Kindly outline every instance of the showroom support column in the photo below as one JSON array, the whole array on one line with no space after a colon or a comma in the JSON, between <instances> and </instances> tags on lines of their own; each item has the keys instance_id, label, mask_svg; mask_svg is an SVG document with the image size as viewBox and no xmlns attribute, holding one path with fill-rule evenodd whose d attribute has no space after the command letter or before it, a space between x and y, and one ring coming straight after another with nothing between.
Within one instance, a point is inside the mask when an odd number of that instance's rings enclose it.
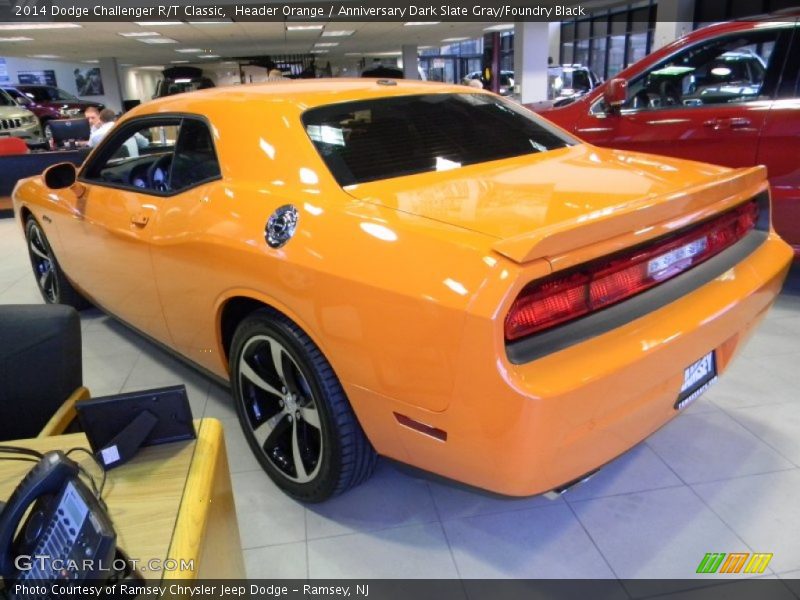
<instances>
[{"instance_id":1,"label":"showroom support column","mask_svg":"<svg viewBox=\"0 0 800 600\"><path fill-rule=\"evenodd\" d=\"M519 95L521 103L529 103L547 99L547 74L548 58L550 50L549 33L549 22L516 22L514 30L514 61L515 85L519 85Z\"/></svg>"},{"instance_id":2,"label":"showroom support column","mask_svg":"<svg viewBox=\"0 0 800 600\"><path fill-rule=\"evenodd\" d=\"M418 54L417 45L414 44L410 45L402 45L402 56L404 77L405 79L416 80L420 79L418 67Z\"/></svg>"},{"instance_id":3,"label":"showroom support column","mask_svg":"<svg viewBox=\"0 0 800 600\"><path fill-rule=\"evenodd\" d=\"M122 108L123 93L120 75L116 57L99 58L99 66L103 83L104 93L107 100L106 105L116 112L120 112Z\"/></svg>"},{"instance_id":4,"label":"showroom support column","mask_svg":"<svg viewBox=\"0 0 800 600\"><path fill-rule=\"evenodd\" d=\"M695 5L694 0L674 0L670 2L662 2L657 5L657 19L654 33L653 50L660 48L692 31Z\"/></svg>"},{"instance_id":5,"label":"showroom support column","mask_svg":"<svg viewBox=\"0 0 800 600\"><path fill-rule=\"evenodd\" d=\"M560 56L561 22L550 22L548 25L549 48L548 57L552 59L552 64L557 65L560 63Z\"/></svg>"}]
</instances>

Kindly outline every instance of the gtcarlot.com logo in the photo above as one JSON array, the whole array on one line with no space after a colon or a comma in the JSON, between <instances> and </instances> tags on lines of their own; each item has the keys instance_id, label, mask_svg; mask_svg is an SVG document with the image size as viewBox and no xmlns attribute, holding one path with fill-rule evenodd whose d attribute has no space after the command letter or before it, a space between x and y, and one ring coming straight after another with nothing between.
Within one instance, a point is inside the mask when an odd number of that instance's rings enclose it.
<instances>
[{"instance_id":1,"label":"gtcarlot.com logo","mask_svg":"<svg viewBox=\"0 0 800 600\"><path fill-rule=\"evenodd\" d=\"M109 562L100 560L86 559L78 560L55 558L48 555L23 555L16 556L14 563L17 570L22 571L31 571L34 578L52 572L58 573L91 571L96 572L123 572L129 567L143 572L150 571L154 572L163 571L194 571L194 559L155 559L143 560L132 558L126 560L118 558Z\"/></svg>"},{"instance_id":2,"label":"gtcarlot.com logo","mask_svg":"<svg viewBox=\"0 0 800 600\"><path fill-rule=\"evenodd\" d=\"M704 574L735 574L739 573L746 574L759 574L764 572L773 556L773 553L706 553L697 568L696 572Z\"/></svg>"}]
</instances>

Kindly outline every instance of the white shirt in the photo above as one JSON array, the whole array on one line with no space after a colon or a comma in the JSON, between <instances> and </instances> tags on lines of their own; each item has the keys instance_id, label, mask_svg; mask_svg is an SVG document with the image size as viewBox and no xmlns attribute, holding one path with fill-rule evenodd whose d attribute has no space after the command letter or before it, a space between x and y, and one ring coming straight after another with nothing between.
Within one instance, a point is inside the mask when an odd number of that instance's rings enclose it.
<instances>
[{"instance_id":1,"label":"white shirt","mask_svg":"<svg viewBox=\"0 0 800 600\"><path fill-rule=\"evenodd\" d=\"M114 126L115 122L111 122L103 123L96 128L92 130L89 140L88 145L90 147L95 147L105 136L110 130Z\"/></svg>"}]
</instances>

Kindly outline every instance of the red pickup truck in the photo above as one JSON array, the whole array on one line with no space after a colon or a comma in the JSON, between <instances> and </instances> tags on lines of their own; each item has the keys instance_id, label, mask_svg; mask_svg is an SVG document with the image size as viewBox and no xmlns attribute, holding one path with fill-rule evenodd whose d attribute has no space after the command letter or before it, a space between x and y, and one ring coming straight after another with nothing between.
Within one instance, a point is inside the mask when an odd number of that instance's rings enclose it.
<instances>
[{"instance_id":1,"label":"red pickup truck","mask_svg":"<svg viewBox=\"0 0 800 600\"><path fill-rule=\"evenodd\" d=\"M772 189L774 226L800 257L800 10L780 15L714 25L697 30L658 50L621 72L613 79L564 107L554 108L533 104L528 106L568 131L592 144L666 155L737 167L763 164L767 166Z\"/></svg>"}]
</instances>

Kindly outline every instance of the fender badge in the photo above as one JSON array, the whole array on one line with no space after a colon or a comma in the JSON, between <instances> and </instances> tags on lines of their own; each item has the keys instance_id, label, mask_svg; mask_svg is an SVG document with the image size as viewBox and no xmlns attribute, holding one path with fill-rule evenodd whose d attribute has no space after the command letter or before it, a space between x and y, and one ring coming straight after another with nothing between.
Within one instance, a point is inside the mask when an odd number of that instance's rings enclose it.
<instances>
[{"instance_id":1,"label":"fender badge","mask_svg":"<svg viewBox=\"0 0 800 600\"><path fill-rule=\"evenodd\" d=\"M292 238L295 232L299 216L296 208L292 205L283 205L275 210L268 220L265 230L265 238L269 246L273 248L280 248Z\"/></svg>"}]
</instances>

